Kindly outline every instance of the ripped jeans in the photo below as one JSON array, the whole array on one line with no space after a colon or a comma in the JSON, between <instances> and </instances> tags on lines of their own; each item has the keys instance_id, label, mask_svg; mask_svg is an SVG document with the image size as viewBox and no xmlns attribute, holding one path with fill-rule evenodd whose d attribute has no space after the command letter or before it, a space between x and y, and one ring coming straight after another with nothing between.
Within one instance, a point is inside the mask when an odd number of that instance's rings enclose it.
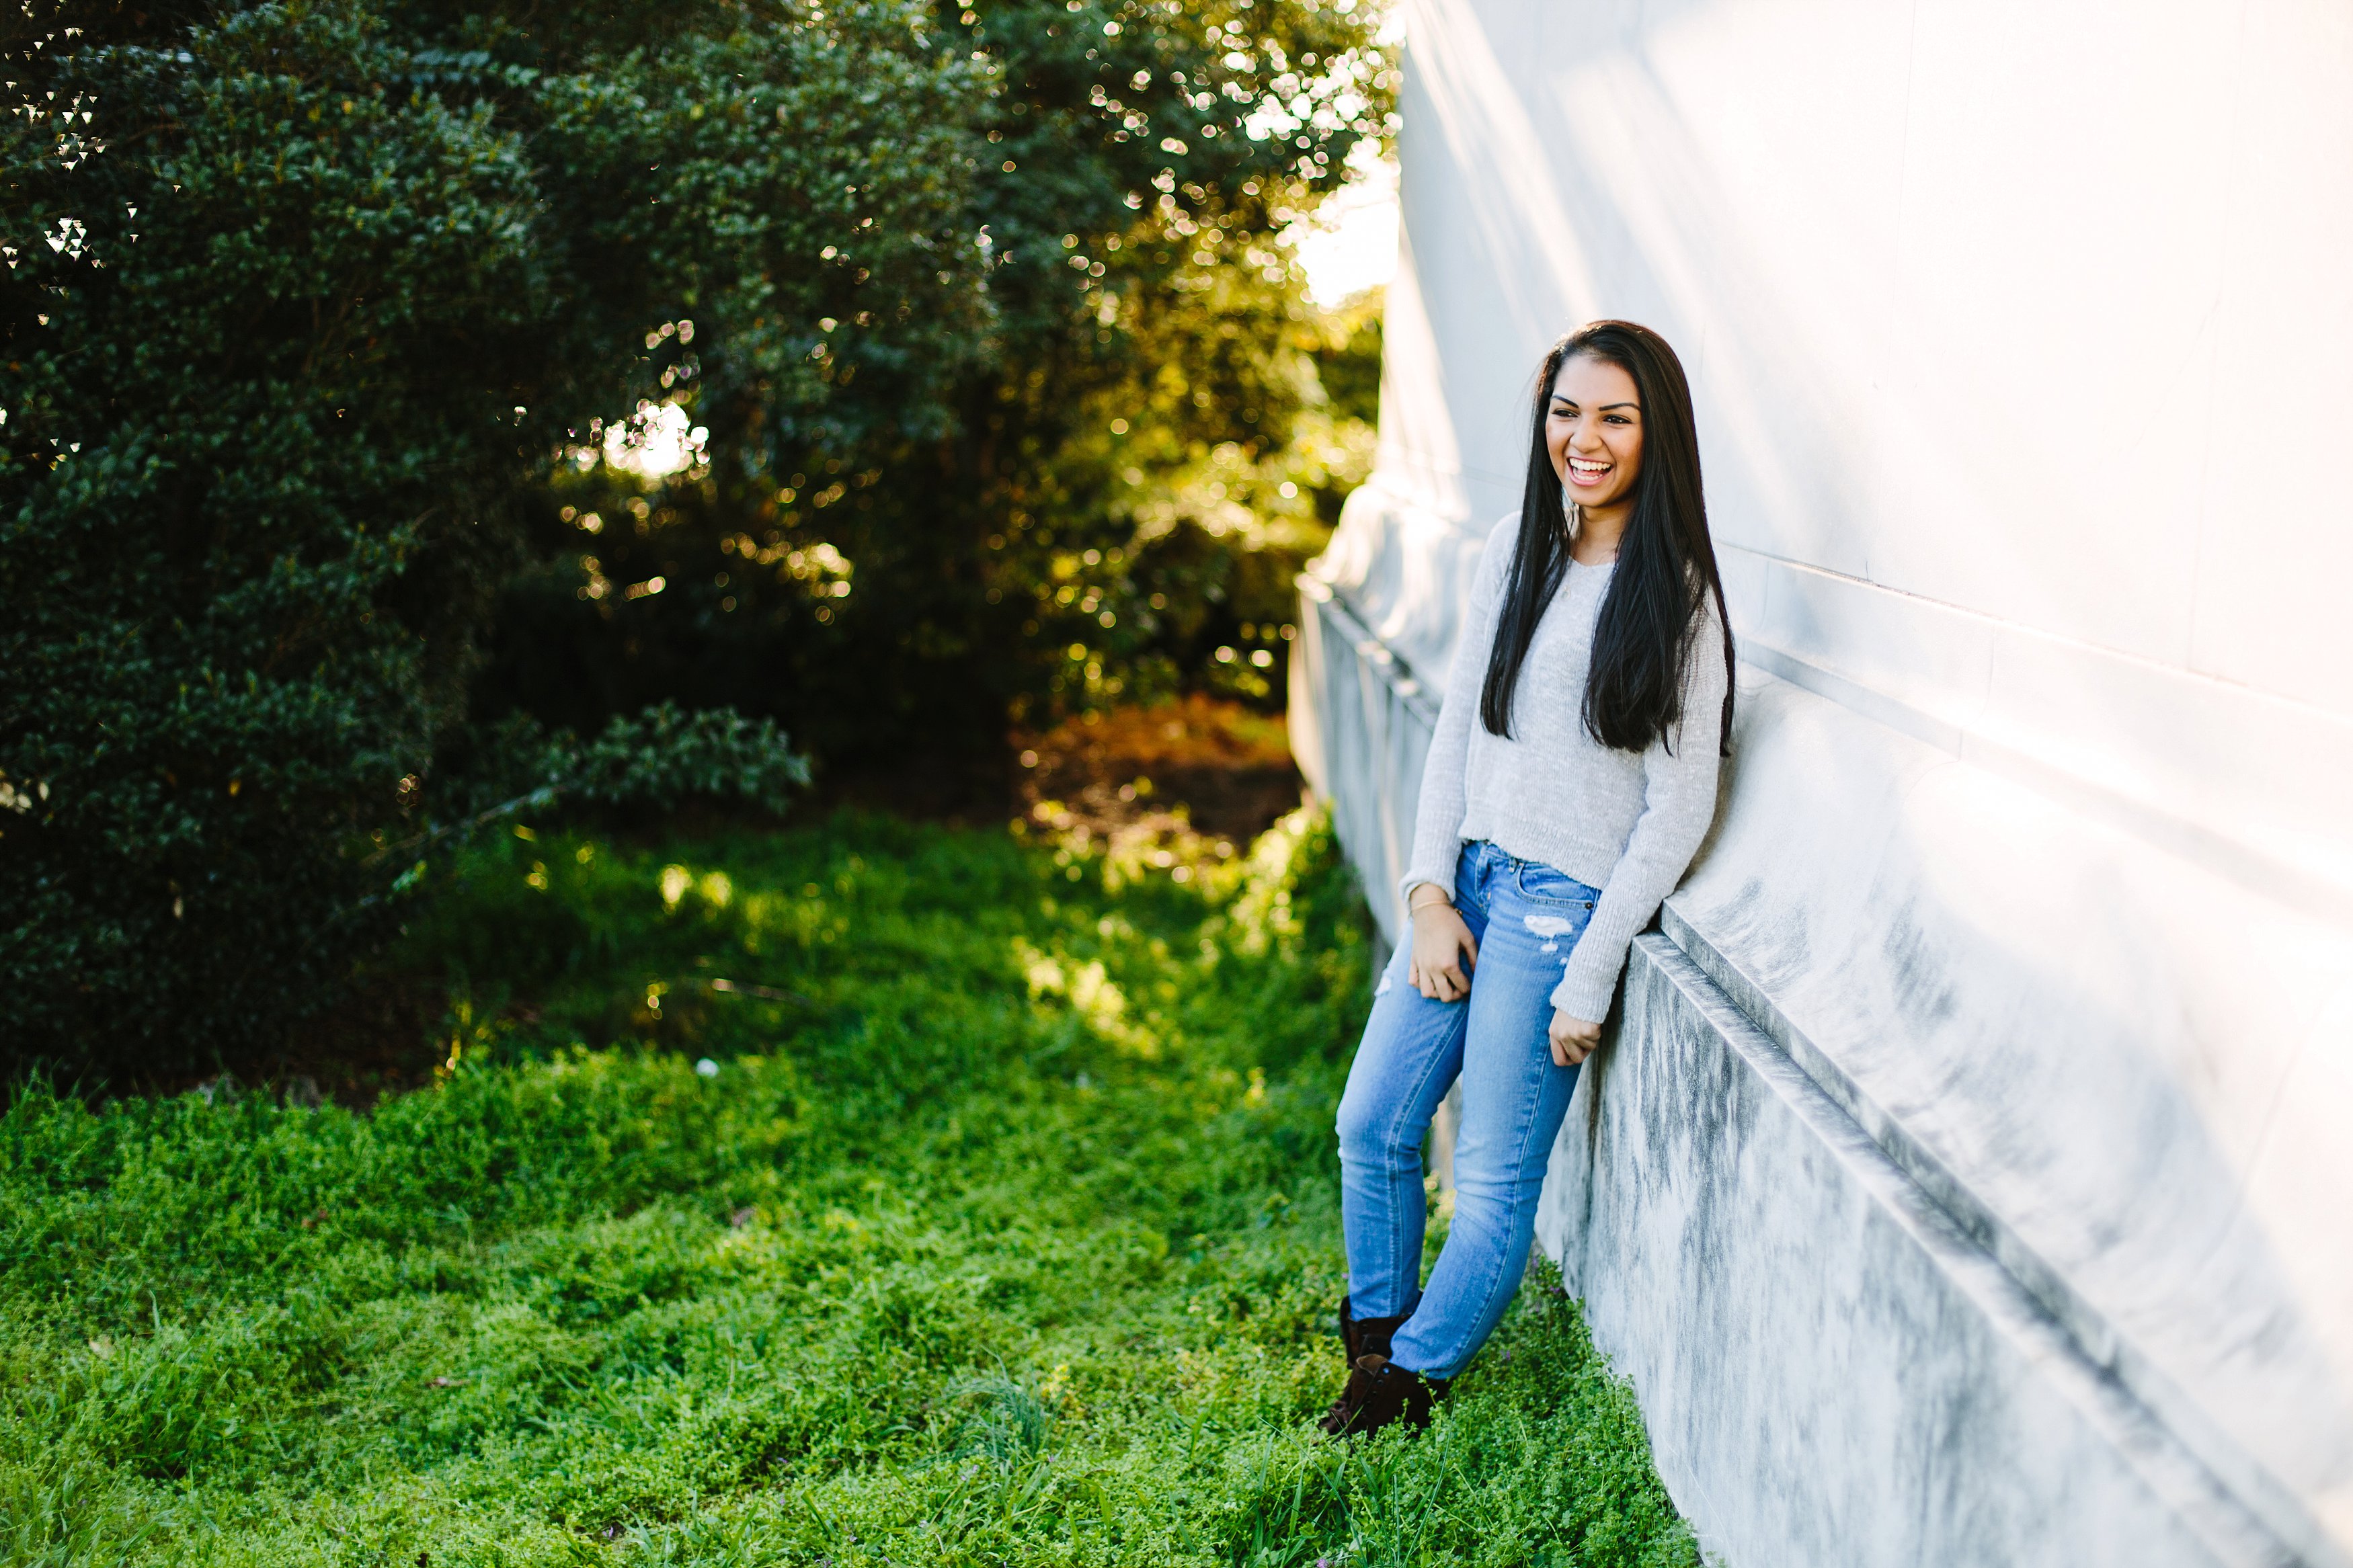
<instances>
[{"instance_id":1,"label":"ripped jeans","mask_svg":"<svg viewBox=\"0 0 2353 1568\"><path fill-rule=\"evenodd\" d=\"M1351 1310L1357 1319L1413 1313L1393 1339L1392 1359L1406 1368L1441 1379L1456 1375L1490 1335L1520 1284L1532 1242L1537 1195L1578 1071L1553 1065L1548 1042L1552 992L1599 897L1597 890L1547 866L1514 858L1482 840L1463 846L1455 873L1454 903L1479 944L1469 997L1452 1004L1427 1000L1407 980L1410 943L1398 947L1385 972L1341 1101L1338 1122ZM1459 1075L1463 1088L1454 1163L1455 1198L1451 1227L1425 1288L1419 1288L1425 1219L1422 1143L1432 1116Z\"/></svg>"}]
</instances>

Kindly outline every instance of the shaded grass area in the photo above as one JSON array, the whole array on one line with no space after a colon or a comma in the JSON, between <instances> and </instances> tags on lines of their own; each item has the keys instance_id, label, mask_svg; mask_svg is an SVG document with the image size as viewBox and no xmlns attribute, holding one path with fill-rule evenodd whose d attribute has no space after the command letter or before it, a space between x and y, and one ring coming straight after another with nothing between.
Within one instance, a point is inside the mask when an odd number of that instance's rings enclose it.
<instances>
[{"instance_id":1,"label":"shaded grass area","mask_svg":"<svg viewBox=\"0 0 2353 1568\"><path fill-rule=\"evenodd\" d=\"M33 1088L0 1113L0 1563L631 1564L1689 1564L1695 1555L1650 1469L1638 1415L1557 1293L1531 1288L1430 1433L1334 1445L1310 1426L1337 1384L1331 1308L1343 1288L1330 1121L1367 992L1360 912L1322 825L1302 815L1185 884L984 833L840 816L819 826L636 849L552 833L470 850L412 925L403 963L443 975L450 1000L439 1081L359 1113L226 1091L90 1106Z\"/></svg>"}]
</instances>

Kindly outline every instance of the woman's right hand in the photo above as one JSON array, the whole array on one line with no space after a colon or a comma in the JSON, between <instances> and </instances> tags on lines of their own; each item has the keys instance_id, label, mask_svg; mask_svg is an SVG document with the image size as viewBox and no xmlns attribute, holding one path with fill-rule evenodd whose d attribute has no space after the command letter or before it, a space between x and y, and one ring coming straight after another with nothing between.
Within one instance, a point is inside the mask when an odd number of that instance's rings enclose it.
<instances>
[{"instance_id":1,"label":"woman's right hand","mask_svg":"<svg viewBox=\"0 0 2353 1568\"><path fill-rule=\"evenodd\" d=\"M1427 895L1412 913L1409 981L1428 999L1450 1003L1467 997L1477 954L1477 943L1462 918L1448 900Z\"/></svg>"}]
</instances>

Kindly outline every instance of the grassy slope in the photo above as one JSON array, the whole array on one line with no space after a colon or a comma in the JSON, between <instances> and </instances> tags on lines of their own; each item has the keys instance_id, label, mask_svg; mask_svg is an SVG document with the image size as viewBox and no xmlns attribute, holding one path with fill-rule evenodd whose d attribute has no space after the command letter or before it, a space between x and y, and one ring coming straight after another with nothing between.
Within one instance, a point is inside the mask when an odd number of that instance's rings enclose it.
<instances>
[{"instance_id":1,"label":"grassy slope","mask_svg":"<svg viewBox=\"0 0 2353 1568\"><path fill-rule=\"evenodd\" d=\"M1531 1289L1438 1426L1419 1439L1330 1444L1307 1426L1335 1383L1329 1312L1342 1285L1329 1116L1365 1002L1366 959L1352 897L1318 826L1294 818L1222 878L1122 879L997 836L844 817L817 828L677 846L681 866L582 838L505 839L474 853L414 929L409 959L452 976L451 1068L438 1086L357 1114L219 1096L85 1107L33 1091L0 1115L0 1563L1690 1563L1694 1554L1650 1468L1631 1399L1606 1377L1568 1305ZM793 996L712 992L714 977Z\"/></svg>"}]
</instances>

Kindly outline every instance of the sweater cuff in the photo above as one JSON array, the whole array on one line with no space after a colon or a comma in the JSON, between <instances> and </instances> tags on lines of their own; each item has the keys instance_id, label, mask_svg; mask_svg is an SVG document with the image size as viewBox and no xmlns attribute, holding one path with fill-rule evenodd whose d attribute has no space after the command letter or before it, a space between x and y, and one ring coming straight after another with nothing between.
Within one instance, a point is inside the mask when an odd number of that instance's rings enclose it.
<instances>
[{"instance_id":1,"label":"sweater cuff","mask_svg":"<svg viewBox=\"0 0 2353 1568\"><path fill-rule=\"evenodd\" d=\"M1571 953L1563 977L1551 993L1550 1002L1554 1008L1578 1019L1597 1023L1606 1019L1625 962L1627 947L1619 947L1614 961L1602 970L1594 961L1598 955L1587 952L1587 943L1581 941Z\"/></svg>"},{"instance_id":2,"label":"sweater cuff","mask_svg":"<svg viewBox=\"0 0 2353 1568\"><path fill-rule=\"evenodd\" d=\"M1412 890L1418 886L1426 884L1439 886L1451 901L1455 891L1455 867L1461 852L1461 842L1456 841L1443 868L1434 868L1419 865L1409 866L1398 885L1398 894L1401 907L1409 907Z\"/></svg>"}]
</instances>

